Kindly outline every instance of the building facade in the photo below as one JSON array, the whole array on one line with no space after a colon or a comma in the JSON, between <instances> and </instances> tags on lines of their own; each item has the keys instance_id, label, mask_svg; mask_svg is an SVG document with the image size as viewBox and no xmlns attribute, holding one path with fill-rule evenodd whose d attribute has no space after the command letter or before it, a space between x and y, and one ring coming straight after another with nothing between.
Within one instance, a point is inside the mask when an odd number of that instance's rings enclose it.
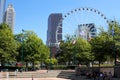
<instances>
[{"instance_id":1,"label":"building facade","mask_svg":"<svg viewBox=\"0 0 120 80\"><path fill-rule=\"evenodd\" d=\"M14 8L12 4L9 4L5 12L3 21L10 26L11 29L14 33L14 25L15 17L15 13Z\"/></svg>"},{"instance_id":2,"label":"building facade","mask_svg":"<svg viewBox=\"0 0 120 80\"><path fill-rule=\"evenodd\" d=\"M56 13L54 14L50 14L50 15L48 19L48 25L47 36L47 40L46 43L48 47L49 45L50 49L51 55L53 58L56 53L56 30L60 21L62 18L62 14L60 13ZM59 35L59 39L62 40L62 34L60 37ZM62 30L61 31L62 33Z\"/></svg>"},{"instance_id":3,"label":"building facade","mask_svg":"<svg viewBox=\"0 0 120 80\"><path fill-rule=\"evenodd\" d=\"M3 21L3 17L5 9L6 0L0 0L0 23L4 22Z\"/></svg>"}]
</instances>

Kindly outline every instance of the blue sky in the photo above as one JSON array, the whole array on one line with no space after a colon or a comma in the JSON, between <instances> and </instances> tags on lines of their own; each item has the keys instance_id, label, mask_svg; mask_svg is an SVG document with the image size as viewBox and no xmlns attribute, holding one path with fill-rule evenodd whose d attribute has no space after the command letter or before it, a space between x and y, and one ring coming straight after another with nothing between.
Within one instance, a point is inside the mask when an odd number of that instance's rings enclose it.
<instances>
[{"instance_id":1,"label":"blue sky","mask_svg":"<svg viewBox=\"0 0 120 80\"><path fill-rule=\"evenodd\" d=\"M47 28L48 18L51 13L66 13L71 10L76 8L83 7L89 7L94 8L102 12L106 17L107 15L107 18L111 19L115 19L119 21L120 21L120 9L119 11L120 5L120 0L7 0L7 2L6 7L7 7L9 3L13 4L13 5L15 9L15 21L14 32L15 34L23 32L22 31L22 29L27 30L32 30L42 39L44 43L46 42Z\"/></svg>"}]
</instances>

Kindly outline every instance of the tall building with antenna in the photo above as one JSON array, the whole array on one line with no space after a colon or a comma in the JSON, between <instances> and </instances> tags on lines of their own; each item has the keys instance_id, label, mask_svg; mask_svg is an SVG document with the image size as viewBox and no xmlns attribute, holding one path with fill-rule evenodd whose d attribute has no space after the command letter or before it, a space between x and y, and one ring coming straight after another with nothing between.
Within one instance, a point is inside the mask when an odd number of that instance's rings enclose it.
<instances>
[{"instance_id":1,"label":"tall building with antenna","mask_svg":"<svg viewBox=\"0 0 120 80\"><path fill-rule=\"evenodd\" d=\"M4 17L4 22L9 25L12 31L14 32L14 24L15 16L15 12L14 8L12 4L9 4L5 12Z\"/></svg>"},{"instance_id":2,"label":"tall building with antenna","mask_svg":"<svg viewBox=\"0 0 120 80\"><path fill-rule=\"evenodd\" d=\"M5 10L6 0L0 0L0 23L4 22L3 21L3 17Z\"/></svg>"}]
</instances>

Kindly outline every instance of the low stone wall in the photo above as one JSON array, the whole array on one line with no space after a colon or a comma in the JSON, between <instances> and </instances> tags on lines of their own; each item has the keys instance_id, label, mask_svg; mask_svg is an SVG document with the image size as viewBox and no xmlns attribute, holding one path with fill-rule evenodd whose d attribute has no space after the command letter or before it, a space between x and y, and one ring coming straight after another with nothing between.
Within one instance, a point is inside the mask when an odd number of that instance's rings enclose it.
<instances>
[{"instance_id":1,"label":"low stone wall","mask_svg":"<svg viewBox=\"0 0 120 80\"><path fill-rule=\"evenodd\" d=\"M120 78L120 66L114 68L115 76L115 77Z\"/></svg>"},{"instance_id":2,"label":"low stone wall","mask_svg":"<svg viewBox=\"0 0 120 80\"><path fill-rule=\"evenodd\" d=\"M91 72L96 71L94 72L99 72L99 71L104 73L105 72L108 74L110 71L112 74L112 75L118 78L120 78L120 67L102 67L98 68L100 67L95 67L91 68L90 66L90 68L84 67L77 67L76 70L76 75L78 75L78 76L82 74L86 74L87 72Z\"/></svg>"},{"instance_id":3,"label":"low stone wall","mask_svg":"<svg viewBox=\"0 0 120 80\"><path fill-rule=\"evenodd\" d=\"M9 76L9 72L0 72L0 78L8 78Z\"/></svg>"},{"instance_id":4,"label":"low stone wall","mask_svg":"<svg viewBox=\"0 0 120 80\"><path fill-rule=\"evenodd\" d=\"M78 76L82 75L86 75L86 73L91 72L99 72L99 68L97 67L91 68L90 66L89 68L85 67L77 67L76 70L76 75Z\"/></svg>"},{"instance_id":5,"label":"low stone wall","mask_svg":"<svg viewBox=\"0 0 120 80\"><path fill-rule=\"evenodd\" d=\"M104 72L102 73L106 72L108 76L109 72L111 72L113 77L114 75L114 67L101 67L100 70L100 72Z\"/></svg>"}]
</instances>

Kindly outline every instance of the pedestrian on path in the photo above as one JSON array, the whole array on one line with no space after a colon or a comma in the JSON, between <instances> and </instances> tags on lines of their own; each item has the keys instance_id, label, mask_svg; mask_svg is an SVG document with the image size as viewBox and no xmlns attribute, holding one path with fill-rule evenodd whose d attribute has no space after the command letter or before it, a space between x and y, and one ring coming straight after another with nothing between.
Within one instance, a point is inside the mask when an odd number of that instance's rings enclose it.
<instances>
[{"instance_id":1,"label":"pedestrian on path","mask_svg":"<svg viewBox=\"0 0 120 80\"><path fill-rule=\"evenodd\" d=\"M32 76L32 80L35 80L33 78L33 74Z\"/></svg>"},{"instance_id":2,"label":"pedestrian on path","mask_svg":"<svg viewBox=\"0 0 120 80\"><path fill-rule=\"evenodd\" d=\"M107 72L104 72L103 76L103 80L107 80L108 77Z\"/></svg>"},{"instance_id":3,"label":"pedestrian on path","mask_svg":"<svg viewBox=\"0 0 120 80\"><path fill-rule=\"evenodd\" d=\"M110 71L108 74L108 80L111 80L112 76L112 73Z\"/></svg>"},{"instance_id":4,"label":"pedestrian on path","mask_svg":"<svg viewBox=\"0 0 120 80\"><path fill-rule=\"evenodd\" d=\"M100 80L103 80L103 76L104 76L102 71L101 73L100 71Z\"/></svg>"}]
</instances>

